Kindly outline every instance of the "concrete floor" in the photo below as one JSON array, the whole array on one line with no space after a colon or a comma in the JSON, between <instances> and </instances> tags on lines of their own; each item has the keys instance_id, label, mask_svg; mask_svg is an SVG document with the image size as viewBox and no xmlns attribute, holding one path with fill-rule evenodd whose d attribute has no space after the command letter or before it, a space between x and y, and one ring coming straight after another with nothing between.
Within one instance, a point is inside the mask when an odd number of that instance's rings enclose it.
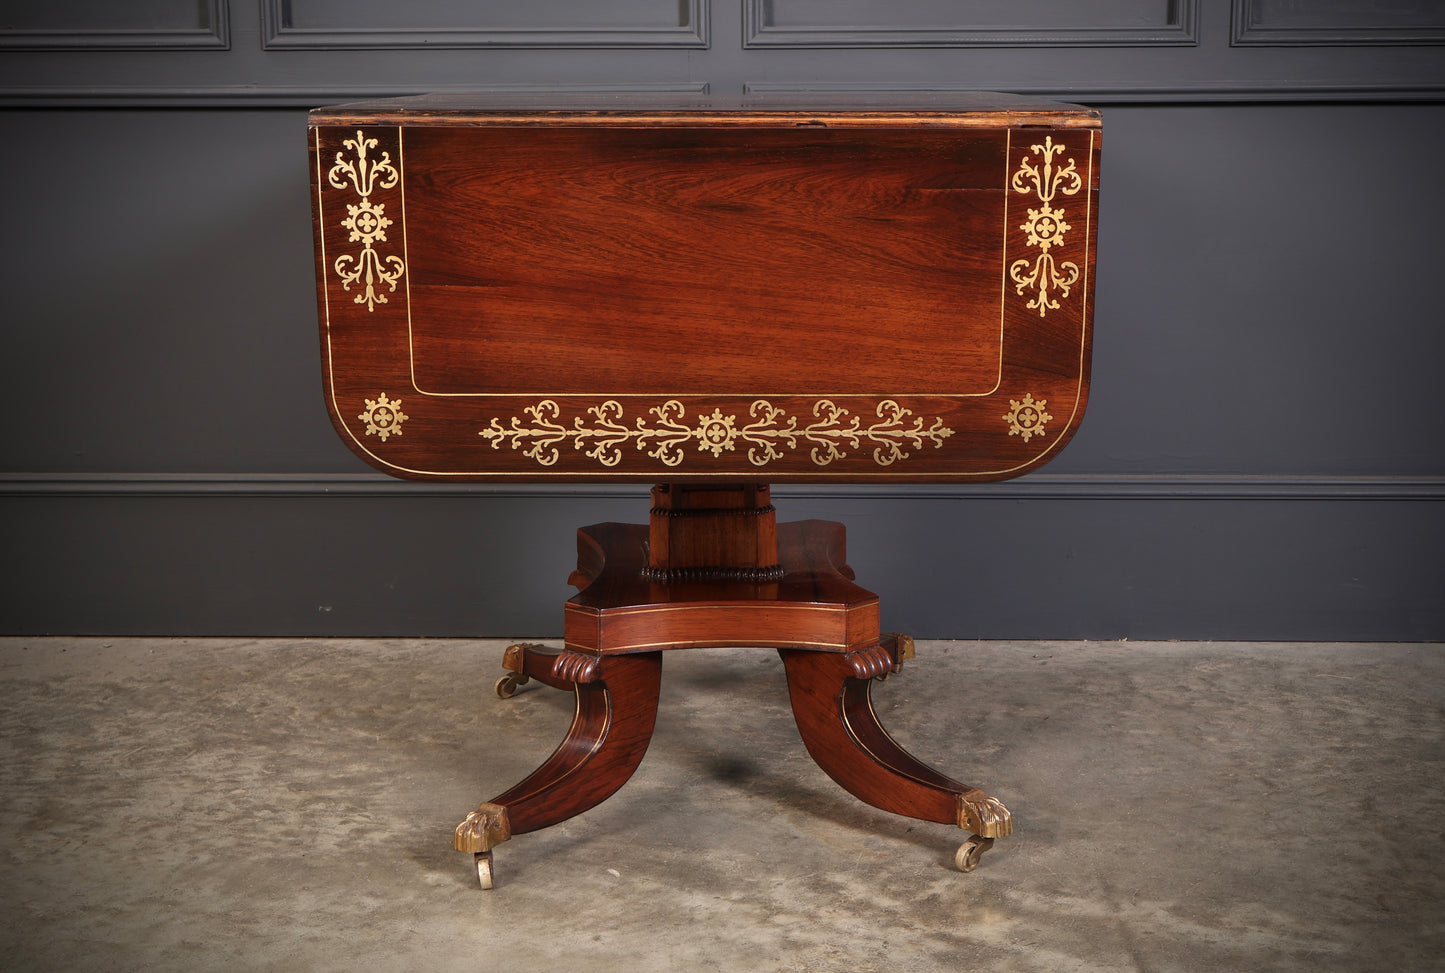
<instances>
[{"instance_id":1,"label":"concrete floor","mask_svg":"<svg viewBox=\"0 0 1445 973\"><path fill-rule=\"evenodd\" d=\"M491 694L503 642L0 639L0 968L19 970L890 970L1445 970L1445 645L1038 643L920 642L917 660L874 691L878 712L903 745L948 774L985 787L1011 807L1019 828L966 876L950 867L962 831L883 814L853 800L810 763L790 721L779 660L768 650L701 650L668 655L659 730L636 778L608 802L566 824L502 844L495 891L477 890L468 857L450 850L450 831L467 810L528 774L564 735L572 697L533 684L506 702Z\"/></svg>"}]
</instances>

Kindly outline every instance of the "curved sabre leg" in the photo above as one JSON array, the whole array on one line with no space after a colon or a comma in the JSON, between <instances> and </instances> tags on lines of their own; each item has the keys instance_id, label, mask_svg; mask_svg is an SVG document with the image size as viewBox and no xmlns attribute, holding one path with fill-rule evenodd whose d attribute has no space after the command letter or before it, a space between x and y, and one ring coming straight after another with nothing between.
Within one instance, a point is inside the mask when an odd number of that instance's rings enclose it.
<instances>
[{"instance_id":1,"label":"curved sabre leg","mask_svg":"<svg viewBox=\"0 0 1445 973\"><path fill-rule=\"evenodd\" d=\"M810 755L831 778L862 801L880 809L919 819L959 825L988 840L1012 834L1012 819L1006 807L980 790L951 779L917 760L894 741L880 723L870 701L870 681L891 671L896 663L886 649L876 646L845 654L793 649L779 649L784 662L795 721Z\"/></svg>"},{"instance_id":2,"label":"curved sabre leg","mask_svg":"<svg viewBox=\"0 0 1445 973\"><path fill-rule=\"evenodd\" d=\"M576 714L565 739L543 765L517 785L478 807L455 829L454 848L476 854L483 887L490 887L491 848L512 835L543 829L584 812L610 797L632 776L646 752L655 725L661 674L661 652L598 657L565 651L557 655L547 682L574 686L577 702Z\"/></svg>"}]
</instances>

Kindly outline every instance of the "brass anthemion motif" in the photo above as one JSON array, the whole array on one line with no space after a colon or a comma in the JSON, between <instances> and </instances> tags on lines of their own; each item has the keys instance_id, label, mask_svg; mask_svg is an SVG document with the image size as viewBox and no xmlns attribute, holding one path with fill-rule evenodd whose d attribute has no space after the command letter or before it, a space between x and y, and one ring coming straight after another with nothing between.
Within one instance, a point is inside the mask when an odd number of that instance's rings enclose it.
<instances>
[{"instance_id":1,"label":"brass anthemion motif","mask_svg":"<svg viewBox=\"0 0 1445 973\"><path fill-rule=\"evenodd\" d=\"M799 448L807 448L814 465L825 466L870 443L874 462L884 467L909 457L908 449L919 449L929 442L937 449L954 431L935 418L930 426L893 400L884 400L876 407L876 422L864 427L862 418L826 399L816 401L809 425L763 399L753 401L746 417L726 413L719 407L688 420L686 407L674 398L648 410L649 417L638 418L631 426L623 423L624 407L613 399L587 410L591 418L576 417L570 427L558 421L561 409L554 400L546 399L523 409L526 419L514 416L506 426L496 417L480 434L496 449L506 442L543 466L552 466L560 460L559 445L569 442L606 468L621 463L623 447L630 443L670 468L683 464L687 446L695 442L699 451L717 457L746 446L748 462L760 467Z\"/></svg>"},{"instance_id":2,"label":"brass anthemion motif","mask_svg":"<svg viewBox=\"0 0 1445 973\"><path fill-rule=\"evenodd\" d=\"M1022 295L1027 287L1037 293L1026 306L1037 311L1042 318L1048 310L1061 307L1051 292L1067 297L1080 276L1080 268L1072 261L1056 261L1052 249L1062 247L1066 235L1073 227L1065 221L1065 209L1053 207L1056 194L1075 195L1084 185L1071 157L1064 166L1056 166L1052 157L1065 152L1065 145L1054 143L1051 135L1043 143L1031 145L1031 154L1043 156L1039 165L1025 156L1010 184L1016 193L1036 194L1042 205L1039 209L1028 208L1028 221L1019 227L1027 234L1029 247L1039 247L1040 253L1032 259L1023 258L1010 263L1009 273L1016 286L1016 293Z\"/></svg>"},{"instance_id":3,"label":"brass anthemion motif","mask_svg":"<svg viewBox=\"0 0 1445 973\"><path fill-rule=\"evenodd\" d=\"M340 224L350 232L349 241L361 243L363 248L359 255L344 254L336 259L334 266L345 290L349 291L354 283L365 288L354 297L355 304L365 304L373 312L377 303L387 303L387 297L377 288L384 283L393 293L405 269L402 259L392 254L382 258L373 245L387 241L386 228L394 222L385 215L385 204L371 202L370 197L375 188L390 189L396 185L400 177L399 171L391 164L389 153L383 151L379 159L368 158L368 151L377 148L378 140L366 138L359 129L355 139L345 139L342 144L356 155L354 159L346 158L344 152L337 152L335 163L327 175L330 186L344 190L348 183L361 198L358 204L347 204L348 216Z\"/></svg>"},{"instance_id":4,"label":"brass anthemion motif","mask_svg":"<svg viewBox=\"0 0 1445 973\"><path fill-rule=\"evenodd\" d=\"M1031 394L1026 393L1021 401L1010 399L1010 411L1002 417L1010 426L1009 435L1019 435L1025 443L1035 435L1042 437L1045 433L1045 424L1054 418L1044 410L1048 400L1035 400Z\"/></svg>"}]
</instances>

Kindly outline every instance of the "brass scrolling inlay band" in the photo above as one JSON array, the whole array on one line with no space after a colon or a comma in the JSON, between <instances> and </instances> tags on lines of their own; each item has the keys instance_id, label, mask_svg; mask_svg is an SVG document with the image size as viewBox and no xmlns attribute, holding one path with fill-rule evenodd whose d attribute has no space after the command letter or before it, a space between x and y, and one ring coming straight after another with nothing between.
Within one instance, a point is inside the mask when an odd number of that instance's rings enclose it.
<instances>
[{"instance_id":1,"label":"brass scrolling inlay band","mask_svg":"<svg viewBox=\"0 0 1445 973\"><path fill-rule=\"evenodd\" d=\"M1056 194L1075 195L1084 185L1071 157L1064 166L1055 166L1053 157L1065 151L1065 145L1053 143L1052 135L1042 144L1031 145L1031 154L1043 156L1041 165L1032 162L1026 155L1011 180L1012 190L1024 194L1035 193L1042 205L1039 209L1028 208L1028 221L1018 227L1027 234L1029 246L1038 247L1041 252L1031 261L1024 257L1010 264L1009 274L1016 286L1016 293L1022 295L1027 287L1037 293L1026 306L1037 311L1042 318L1048 310L1061 307L1051 292L1067 297L1080 276L1080 268L1072 261L1056 262L1052 249L1063 245L1065 236L1073 227L1065 221L1065 209L1052 207Z\"/></svg>"},{"instance_id":2,"label":"brass scrolling inlay band","mask_svg":"<svg viewBox=\"0 0 1445 973\"><path fill-rule=\"evenodd\" d=\"M1035 400L1031 394L1026 393L1021 401L1009 399L1011 410L1002 417L1010 425L1009 436L1018 435L1026 444L1034 435L1045 436L1045 426L1053 417L1044 410L1048 400Z\"/></svg>"},{"instance_id":3,"label":"brass scrolling inlay band","mask_svg":"<svg viewBox=\"0 0 1445 973\"><path fill-rule=\"evenodd\" d=\"M388 153L383 151L379 159L368 158L368 151L378 147L378 141L358 130L355 139L345 139L342 144L356 154L354 159L345 158L345 152L337 152L335 163L328 173L328 182L336 189L346 189L348 181L361 200L358 204L347 204L348 217L340 222L349 232L349 242L361 242L363 249L359 255L344 254L335 260L334 269L340 278L344 290L350 291L352 284L364 285L364 289L355 296L354 303L365 304L370 313L378 303L387 303L387 298L378 288L384 283L393 293L406 268L402 259L392 254L382 259L374 248L374 244L387 241L386 228L394 222L385 215L385 204L371 202L370 197L375 188L390 189L397 185L401 174L392 164Z\"/></svg>"},{"instance_id":4,"label":"brass scrolling inlay band","mask_svg":"<svg viewBox=\"0 0 1445 973\"><path fill-rule=\"evenodd\" d=\"M751 404L747 417L724 413L720 407L688 420L685 405L673 398L647 411L652 418L640 417L630 426L623 423L624 407L614 399L586 410L590 418L576 417L570 428L559 421L561 409L554 400L545 399L522 410L526 418L512 417L507 426L495 417L480 434L496 449L506 442L543 466L554 466L560 458L559 446L568 442L605 467L618 466L629 443L670 468L681 465L686 457L686 447L695 441L699 451L717 457L745 446L749 462L760 467L785 456L788 451L806 447L815 466L826 466L871 443L873 461L883 467L911 456L907 449L920 449L930 442L936 449L955 432L936 417L930 426L893 400L882 400L875 409L877 421L865 427L861 418L827 399L818 400L812 408L813 422L802 427L798 418L760 398Z\"/></svg>"}]
</instances>

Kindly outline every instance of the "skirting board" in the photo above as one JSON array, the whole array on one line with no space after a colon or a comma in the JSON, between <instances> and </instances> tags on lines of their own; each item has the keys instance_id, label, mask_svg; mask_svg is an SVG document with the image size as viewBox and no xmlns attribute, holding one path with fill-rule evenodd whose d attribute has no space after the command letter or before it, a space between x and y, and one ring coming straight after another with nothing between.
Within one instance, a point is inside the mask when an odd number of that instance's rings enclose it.
<instances>
[{"instance_id":1,"label":"skirting board","mask_svg":"<svg viewBox=\"0 0 1445 973\"><path fill-rule=\"evenodd\" d=\"M824 518L847 524L849 559L862 584L881 595L884 628L926 638L1067 638L1445 641L1443 479L1103 478L1040 474L989 487L788 488L773 495L783 520ZM645 520L648 495L641 486L468 487L399 482L369 477L186 477L8 477L0 485L0 530L9 571L0 592L0 633L13 634L538 637L560 633L576 528L593 522Z\"/></svg>"}]
</instances>

